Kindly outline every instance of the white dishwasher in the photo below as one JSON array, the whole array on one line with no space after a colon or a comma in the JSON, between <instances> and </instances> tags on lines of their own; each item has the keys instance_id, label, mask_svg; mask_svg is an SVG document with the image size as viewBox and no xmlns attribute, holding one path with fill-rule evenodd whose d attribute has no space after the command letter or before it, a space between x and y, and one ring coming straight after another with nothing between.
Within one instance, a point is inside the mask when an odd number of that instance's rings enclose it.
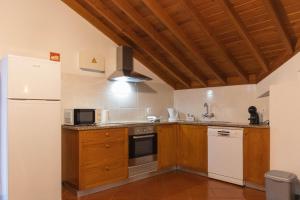
<instances>
[{"instance_id":1,"label":"white dishwasher","mask_svg":"<svg viewBox=\"0 0 300 200\"><path fill-rule=\"evenodd\" d=\"M211 178L220 180L231 183L240 185L244 185L243 174L243 128L223 127L208 127L208 176Z\"/></svg>"}]
</instances>

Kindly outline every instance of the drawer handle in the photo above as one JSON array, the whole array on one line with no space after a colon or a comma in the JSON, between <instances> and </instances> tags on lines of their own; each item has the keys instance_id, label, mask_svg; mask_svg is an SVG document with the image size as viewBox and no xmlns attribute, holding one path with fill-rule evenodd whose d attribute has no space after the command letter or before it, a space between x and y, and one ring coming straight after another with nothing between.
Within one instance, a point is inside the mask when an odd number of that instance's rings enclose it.
<instances>
[{"instance_id":1,"label":"drawer handle","mask_svg":"<svg viewBox=\"0 0 300 200\"><path fill-rule=\"evenodd\" d=\"M111 146L108 144L105 145L106 148L110 148Z\"/></svg>"},{"instance_id":2,"label":"drawer handle","mask_svg":"<svg viewBox=\"0 0 300 200\"><path fill-rule=\"evenodd\" d=\"M110 171L109 167L105 167L105 171Z\"/></svg>"},{"instance_id":3,"label":"drawer handle","mask_svg":"<svg viewBox=\"0 0 300 200\"><path fill-rule=\"evenodd\" d=\"M105 136L109 137L107 136L109 136L111 135L107 132L106 131Z\"/></svg>"}]
</instances>

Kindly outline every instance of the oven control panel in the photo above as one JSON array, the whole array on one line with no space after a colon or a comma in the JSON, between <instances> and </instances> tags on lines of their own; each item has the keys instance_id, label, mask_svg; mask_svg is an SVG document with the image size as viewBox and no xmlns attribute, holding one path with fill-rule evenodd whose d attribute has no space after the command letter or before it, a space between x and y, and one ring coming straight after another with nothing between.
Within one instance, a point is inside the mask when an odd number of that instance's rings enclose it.
<instances>
[{"instance_id":1,"label":"oven control panel","mask_svg":"<svg viewBox=\"0 0 300 200\"><path fill-rule=\"evenodd\" d=\"M130 127L129 130L128 134L131 135L141 135L155 133L156 131L155 126L138 126L136 127Z\"/></svg>"}]
</instances>

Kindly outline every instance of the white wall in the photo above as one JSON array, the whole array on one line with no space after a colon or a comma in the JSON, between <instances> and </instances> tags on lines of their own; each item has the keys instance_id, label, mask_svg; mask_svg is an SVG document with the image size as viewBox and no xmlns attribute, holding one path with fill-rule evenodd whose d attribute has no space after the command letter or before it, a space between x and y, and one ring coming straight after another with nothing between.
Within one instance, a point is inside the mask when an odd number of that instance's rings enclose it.
<instances>
[{"instance_id":1,"label":"white wall","mask_svg":"<svg viewBox=\"0 0 300 200\"><path fill-rule=\"evenodd\" d=\"M257 84L258 96L266 92L266 91L270 91L270 97L268 97L270 101L270 117L271 139L270 143L271 147L271 169L283 170L295 173L300 177L300 159L298 155L300 150L300 133L299 135L300 126L299 122L300 116L300 75L300 64L300 53L298 53L263 80Z\"/></svg>"},{"instance_id":2,"label":"white wall","mask_svg":"<svg viewBox=\"0 0 300 200\"><path fill-rule=\"evenodd\" d=\"M258 96L262 95L263 94L268 91L269 91L271 85L274 85L287 82L291 82L297 80L300 74L300 64L299 66L300 60L300 52L299 52L289 60L264 79L257 84L257 92Z\"/></svg>"},{"instance_id":3,"label":"white wall","mask_svg":"<svg viewBox=\"0 0 300 200\"><path fill-rule=\"evenodd\" d=\"M0 25L1 29L0 36L0 56L9 53L44 58L49 59L49 51L60 52L62 57L63 73L89 74L80 71L77 67L77 51L94 50L101 53L106 59L107 66L112 66L115 64L114 57L115 45L100 32L90 25L82 18L65 5L61 0L31 0L27 1L19 0L0 0Z\"/></svg>"},{"instance_id":4,"label":"white wall","mask_svg":"<svg viewBox=\"0 0 300 200\"><path fill-rule=\"evenodd\" d=\"M248 107L252 105L256 106L259 112L263 113L263 120L267 120L269 118L268 105L268 98L263 98L257 99L256 90L256 85L240 85L238 86L230 86L209 88L201 89L179 90L174 92L174 105L177 110L181 113L181 119L185 119L185 115L188 113L195 115L198 119L203 120L209 120L202 118L202 114L205 113L204 103L207 102L210 106L211 110L216 116L210 120L217 121L227 121L241 123L249 123L248 118L249 116L248 111Z\"/></svg>"},{"instance_id":5,"label":"white wall","mask_svg":"<svg viewBox=\"0 0 300 200\"><path fill-rule=\"evenodd\" d=\"M299 121L300 117L300 91L299 93L300 85L300 81L295 81L293 82L285 83L271 86L270 95L270 109L271 131L271 169L283 170L296 173L299 179L300 176L300 159L299 155L300 149L300 125Z\"/></svg>"},{"instance_id":6,"label":"white wall","mask_svg":"<svg viewBox=\"0 0 300 200\"><path fill-rule=\"evenodd\" d=\"M155 80L148 83L149 88L132 86L127 98L121 98L117 96L111 95L106 100L104 94L111 93L111 85L105 78L115 69L116 63L116 49L117 45L90 24L60 0L0 0L0 57L6 54L13 54L43 58L49 59L49 52L52 51L61 53L61 59L63 76L62 87L62 101L63 107L87 107L108 108L112 110L112 114L113 120L128 120L137 118L141 119L145 107L149 106L153 107L153 114L166 116L165 109L173 104L173 98L172 89L137 61L135 61L135 70L150 76ZM77 65L77 56L79 51L94 51L99 53L105 58L106 74L99 74L81 71Z\"/></svg>"}]
</instances>

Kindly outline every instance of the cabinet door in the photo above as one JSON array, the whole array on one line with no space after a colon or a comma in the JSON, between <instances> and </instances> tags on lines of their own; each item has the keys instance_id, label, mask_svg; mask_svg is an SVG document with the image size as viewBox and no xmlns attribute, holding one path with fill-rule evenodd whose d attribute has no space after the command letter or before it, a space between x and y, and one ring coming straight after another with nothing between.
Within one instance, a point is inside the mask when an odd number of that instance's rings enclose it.
<instances>
[{"instance_id":1,"label":"cabinet door","mask_svg":"<svg viewBox=\"0 0 300 200\"><path fill-rule=\"evenodd\" d=\"M178 164L183 167L205 173L207 173L207 165L208 161L207 156L207 126L182 125L180 125L178 136L178 146L179 144L178 153Z\"/></svg>"},{"instance_id":2,"label":"cabinet door","mask_svg":"<svg viewBox=\"0 0 300 200\"><path fill-rule=\"evenodd\" d=\"M81 167L81 172L80 189L82 190L97 187L105 184L117 182L119 181L127 178L127 174L128 170L127 166L128 160L126 159L121 159L119 160L112 160L99 165L91 166L87 166Z\"/></svg>"},{"instance_id":3,"label":"cabinet door","mask_svg":"<svg viewBox=\"0 0 300 200\"><path fill-rule=\"evenodd\" d=\"M62 181L70 185L76 189L79 189L79 132L75 130L63 129L62 130Z\"/></svg>"},{"instance_id":4,"label":"cabinet door","mask_svg":"<svg viewBox=\"0 0 300 200\"><path fill-rule=\"evenodd\" d=\"M157 128L158 136L158 161L159 169L168 168L170 168L176 166L177 156L176 151L177 153L177 125L162 125Z\"/></svg>"},{"instance_id":5,"label":"cabinet door","mask_svg":"<svg viewBox=\"0 0 300 200\"><path fill-rule=\"evenodd\" d=\"M80 133L79 150L80 148L79 161L79 168L80 180L79 189L87 189L99 186L110 183L116 182L127 178L128 174L128 138L127 129L119 128L121 129L90 130L88 131L81 131Z\"/></svg>"},{"instance_id":6,"label":"cabinet door","mask_svg":"<svg viewBox=\"0 0 300 200\"><path fill-rule=\"evenodd\" d=\"M244 178L246 182L262 186L264 185L264 175L270 168L270 138L269 129L257 128L245 128L244 131Z\"/></svg>"}]
</instances>

